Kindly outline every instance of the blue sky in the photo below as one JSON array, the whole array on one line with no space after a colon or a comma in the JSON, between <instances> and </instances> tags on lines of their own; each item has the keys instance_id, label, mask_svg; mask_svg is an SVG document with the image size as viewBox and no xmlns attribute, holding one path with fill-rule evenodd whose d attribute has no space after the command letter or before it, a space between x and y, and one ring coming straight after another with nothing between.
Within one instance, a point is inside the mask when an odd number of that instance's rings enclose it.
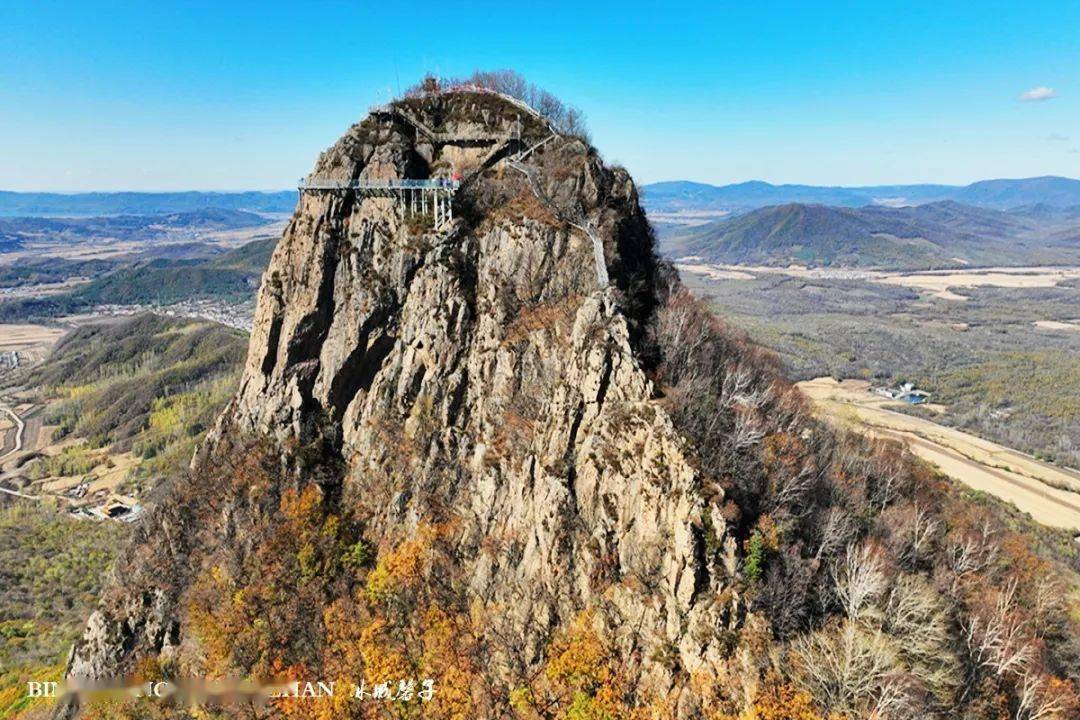
<instances>
[{"instance_id":1,"label":"blue sky","mask_svg":"<svg viewBox=\"0 0 1080 720\"><path fill-rule=\"evenodd\" d=\"M963 183L985 178L1052 174L1080 177L1080 1L1029 2L821 2L603 3L322 2L315 0L243 2L140 2L3 0L0 14L0 190L65 190L282 189L310 170L316 156L367 110L430 71L452 76L480 68L513 68L585 111L596 144L607 159L626 165L640 182L686 179L722 184L752 179L820 184ZM1053 98L1024 101L1021 94L1049 87Z\"/></svg>"}]
</instances>

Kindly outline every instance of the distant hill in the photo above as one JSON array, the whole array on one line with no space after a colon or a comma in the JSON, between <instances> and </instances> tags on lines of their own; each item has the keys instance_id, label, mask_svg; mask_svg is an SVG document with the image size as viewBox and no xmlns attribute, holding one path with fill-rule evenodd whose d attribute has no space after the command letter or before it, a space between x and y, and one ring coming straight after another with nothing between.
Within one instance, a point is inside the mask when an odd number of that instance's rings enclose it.
<instances>
[{"instance_id":1,"label":"distant hill","mask_svg":"<svg viewBox=\"0 0 1080 720\"><path fill-rule=\"evenodd\" d=\"M75 297L90 304L168 304L194 298L219 297L229 299L245 299L254 296L264 269L277 242L277 237L249 243L216 257L203 260L181 260L157 259L123 268L92 282L74 293Z\"/></svg>"},{"instance_id":2,"label":"distant hill","mask_svg":"<svg viewBox=\"0 0 1080 720\"><path fill-rule=\"evenodd\" d=\"M207 265L212 268L235 270L254 275L261 275L267 266L279 238L275 236L247 243L209 261Z\"/></svg>"},{"instance_id":3,"label":"distant hill","mask_svg":"<svg viewBox=\"0 0 1080 720\"><path fill-rule=\"evenodd\" d=\"M1042 204L1058 208L1080 205L1080 180L1047 176L1022 180L989 180L977 182L960 189L953 199L966 204L1010 209L1029 204Z\"/></svg>"},{"instance_id":4,"label":"distant hill","mask_svg":"<svg viewBox=\"0 0 1080 720\"><path fill-rule=\"evenodd\" d=\"M251 242L214 258L199 260L182 260L156 259L122 268L94 281L75 292L74 296L91 304L166 304L198 297L217 297L243 299L253 295L278 239L274 238Z\"/></svg>"},{"instance_id":5,"label":"distant hill","mask_svg":"<svg viewBox=\"0 0 1080 720\"><path fill-rule=\"evenodd\" d=\"M895 205L913 205L946 200L952 200L971 205L1007 210L1026 205L1041 203L1051 207L1065 207L1080 204L1080 180L1057 177L1040 177L1025 179L1005 179L980 181L967 186L937 185L933 184L850 187L829 187L806 185L775 185L759 181L720 186L683 181L653 183L642 188L643 201L648 211L668 213L684 210L723 210L737 213L767 206L795 203L859 207L872 204Z\"/></svg>"},{"instance_id":6,"label":"distant hill","mask_svg":"<svg viewBox=\"0 0 1080 720\"><path fill-rule=\"evenodd\" d=\"M0 264L0 288L9 288L34 285L42 283L55 283L62 282L70 278L92 278L101 276L115 269L118 265L117 261L105 259L75 260L47 256L38 258L24 259L8 264Z\"/></svg>"},{"instance_id":7,"label":"distant hill","mask_svg":"<svg viewBox=\"0 0 1080 720\"><path fill-rule=\"evenodd\" d=\"M219 208L207 208L198 210L154 215L113 215L70 218L48 217L0 217L0 243L6 241L19 244L5 250L0 247L0 252L16 250L25 240L45 237L50 239L67 238L74 242L91 239L146 239L180 231L195 230L208 232L260 226L269 222L264 216L247 211Z\"/></svg>"},{"instance_id":8,"label":"distant hill","mask_svg":"<svg viewBox=\"0 0 1080 720\"><path fill-rule=\"evenodd\" d=\"M696 256L711 262L737 264L807 264L823 266L914 268L999 264L1051 264L1080 262L1080 225L1071 229L1026 215L968 206L950 200L917 206L895 208L880 206L853 208L793 203L759 209L737 217L687 229L665 238L661 249L672 257Z\"/></svg>"},{"instance_id":9,"label":"distant hill","mask_svg":"<svg viewBox=\"0 0 1080 720\"><path fill-rule=\"evenodd\" d=\"M154 193L132 192L102 192L69 194L59 193L24 193L0 191L0 216L82 216L132 214L138 215L180 213L207 209L242 210L267 213L291 213L296 206L297 194L294 190L273 192L174 192Z\"/></svg>"},{"instance_id":10,"label":"distant hill","mask_svg":"<svg viewBox=\"0 0 1080 720\"><path fill-rule=\"evenodd\" d=\"M856 207L869 204L878 199L893 200L901 197L916 202L945 199L954 188L938 185L891 186L876 188L855 188L800 185L774 185L760 180L721 186L683 181L671 181L645 185L642 189L644 202L648 210L667 212L683 210L719 210L740 211L779 204L800 203Z\"/></svg>"},{"instance_id":11,"label":"distant hill","mask_svg":"<svg viewBox=\"0 0 1080 720\"><path fill-rule=\"evenodd\" d=\"M92 306L105 304L128 305L164 305L197 298L216 298L233 301L247 300L254 297L263 271L276 244L277 237L254 241L212 258L198 259L175 259L161 258L124 265L103 275L102 269L95 267L96 279L67 293L38 298L27 298L0 302L0 323L49 318L83 311ZM8 272L10 279L0 272L0 287L6 279L12 284L19 284L22 275L29 273L37 266L37 262L15 265ZM79 266L71 271L82 273L85 269ZM52 258L43 258L41 262L45 265Z\"/></svg>"}]
</instances>

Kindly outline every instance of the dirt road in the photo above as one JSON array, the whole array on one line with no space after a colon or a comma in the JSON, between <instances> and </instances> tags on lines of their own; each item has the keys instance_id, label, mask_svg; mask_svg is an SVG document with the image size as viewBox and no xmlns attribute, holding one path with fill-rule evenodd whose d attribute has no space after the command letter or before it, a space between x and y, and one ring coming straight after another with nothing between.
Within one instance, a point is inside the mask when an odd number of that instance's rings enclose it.
<instances>
[{"instance_id":1,"label":"dirt road","mask_svg":"<svg viewBox=\"0 0 1080 720\"><path fill-rule=\"evenodd\" d=\"M945 474L975 489L989 493L1015 505L1043 524L1080 531L1080 473L1041 462L1025 454L948 427L889 409L891 401L871 393L867 382L858 380L835 381L831 378L819 378L797 384L830 420L866 431L870 434L907 442L913 453L936 466Z\"/></svg>"},{"instance_id":2,"label":"dirt road","mask_svg":"<svg viewBox=\"0 0 1080 720\"><path fill-rule=\"evenodd\" d=\"M0 406L0 413L3 413L10 417L15 426L15 434L13 448L7 452L0 455L0 461L9 455L22 451L24 438L25 424L21 418L13 411L5 406Z\"/></svg>"}]
</instances>

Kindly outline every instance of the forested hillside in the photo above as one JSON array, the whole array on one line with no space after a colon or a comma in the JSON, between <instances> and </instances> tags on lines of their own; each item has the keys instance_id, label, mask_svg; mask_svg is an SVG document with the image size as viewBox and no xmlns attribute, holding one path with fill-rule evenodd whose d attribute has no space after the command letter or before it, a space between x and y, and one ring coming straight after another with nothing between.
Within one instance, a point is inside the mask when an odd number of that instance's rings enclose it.
<instances>
[{"instance_id":1,"label":"forested hillside","mask_svg":"<svg viewBox=\"0 0 1080 720\"><path fill-rule=\"evenodd\" d=\"M0 301L0 323L53 318L83 311L96 305L164 305L186 300L212 298L234 302L247 301L253 295L275 245L276 237L252 242L212 258L197 260L158 259L132 263L97 261L74 263L67 261L16 264L0 270L0 282L6 281L14 285L30 282L30 278L54 278L63 273L92 275L93 280L72 290L43 297Z\"/></svg>"},{"instance_id":2,"label":"forested hillside","mask_svg":"<svg viewBox=\"0 0 1080 720\"><path fill-rule=\"evenodd\" d=\"M47 425L58 425L54 440L65 442L62 451L30 457L14 474L30 479L84 474L119 454L134 453L137 461L120 487L149 501L157 487L181 477L197 445L234 391L246 345L246 334L205 322L146 315L124 321L106 321L76 329L61 340L50 359L23 378L24 386L35 390L46 407ZM26 694L26 680L61 679L68 650L93 606L113 562L130 535L132 525L73 518L63 504L48 496L37 502L0 495L0 606L0 716L42 717Z\"/></svg>"},{"instance_id":3,"label":"forested hillside","mask_svg":"<svg viewBox=\"0 0 1080 720\"><path fill-rule=\"evenodd\" d=\"M56 400L49 409L52 422L60 426L59 432L87 439L90 448L109 447L115 451L133 450L147 462L136 472L141 477L152 478L179 473L194 446L234 390L246 347L245 333L211 323L162 317L148 314L126 321L88 325L72 331L59 343L49 361L35 370L26 380L27 385L40 388L43 394Z\"/></svg>"}]
</instances>

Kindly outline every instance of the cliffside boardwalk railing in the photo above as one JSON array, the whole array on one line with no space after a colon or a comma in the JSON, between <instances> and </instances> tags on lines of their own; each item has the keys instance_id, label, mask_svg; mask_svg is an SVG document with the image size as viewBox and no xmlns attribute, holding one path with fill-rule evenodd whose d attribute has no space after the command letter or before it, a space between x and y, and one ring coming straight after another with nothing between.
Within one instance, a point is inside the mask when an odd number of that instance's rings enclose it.
<instances>
[{"instance_id":1,"label":"cliffside boardwalk railing","mask_svg":"<svg viewBox=\"0 0 1080 720\"><path fill-rule=\"evenodd\" d=\"M402 206L408 207L411 213L431 214L434 219L434 226L439 229L453 220L453 196L461 185L459 181L447 179L392 179L384 180L374 179L340 180L314 177L301 179L297 185L301 192L310 191L352 192L361 197L387 197L396 199Z\"/></svg>"},{"instance_id":2,"label":"cliffside boardwalk railing","mask_svg":"<svg viewBox=\"0 0 1080 720\"><path fill-rule=\"evenodd\" d=\"M507 161L508 166L524 175L535 197L551 211L559 219L585 234L591 243L593 251L595 268L599 288L605 288L609 282L609 278L602 240L592 228L590 223L579 210L572 213L563 210L556 205L552 199L547 196L535 175L534 168L524 162L524 158L533 150L555 137L555 133L527 151L518 154L517 159Z\"/></svg>"},{"instance_id":3,"label":"cliffside boardwalk railing","mask_svg":"<svg viewBox=\"0 0 1080 720\"><path fill-rule=\"evenodd\" d=\"M607 287L609 281L603 243L581 211L567 212L557 206L542 189L532 166L526 163L528 156L551 141L562 136L554 130L542 140L527 146L522 135L523 126L519 116L500 132L493 133L481 131L446 133L435 131L412 113L395 103L371 109L372 114L396 114L415 128L418 136L423 135L434 143L477 143L494 145L480 166L486 167L488 162L511 143L516 145L517 153L505 158L508 166L524 175L534 195L560 219L586 235L592 244L597 281L601 288ZM439 229L453 220L453 196L461 185L460 181L445 179L340 180L316 178L301 179L298 184L299 191L331 191L352 192L365 197L394 197L400 204L407 205L412 213L433 214L435 228ZM522 102L500 93L495 93L541 119L542 115Z\"/></svg>"}]
</instances>

